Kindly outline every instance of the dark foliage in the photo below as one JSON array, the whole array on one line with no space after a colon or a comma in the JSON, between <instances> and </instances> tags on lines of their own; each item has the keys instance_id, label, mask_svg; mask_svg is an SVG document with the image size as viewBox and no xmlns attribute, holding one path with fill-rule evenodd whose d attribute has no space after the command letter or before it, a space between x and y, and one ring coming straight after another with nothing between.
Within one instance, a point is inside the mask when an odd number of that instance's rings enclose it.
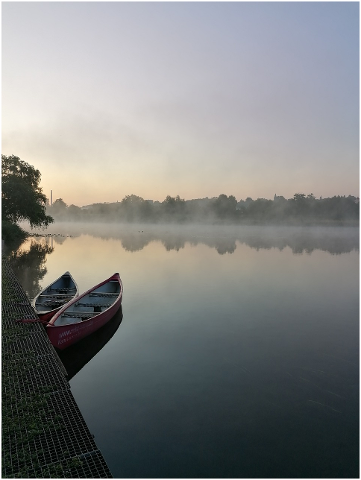
<instances>
[{"instance_id":1,"label":"dark foliage","mask_svg":"<svg viewBox=\"0 0 361 480\"><path fill-rule=\"evenodd\" d=\"M14 227L19 221L26 220L30 222L31 227L38 226L46 227L54 220L46 214L46 197L43 193L39 185L41 177L40 172L32 166L13 155L9 156L2 155L2 211L3 235L9 236L13 232L19 234L19 230Z\"/></svg>"}]
</instances>

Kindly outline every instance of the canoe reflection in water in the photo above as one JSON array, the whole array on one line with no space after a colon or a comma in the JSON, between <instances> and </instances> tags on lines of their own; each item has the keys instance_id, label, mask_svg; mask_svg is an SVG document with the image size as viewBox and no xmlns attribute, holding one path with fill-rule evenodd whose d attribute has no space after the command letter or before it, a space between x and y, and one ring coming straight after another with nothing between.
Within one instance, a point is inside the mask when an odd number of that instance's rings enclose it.
<instances>
[{"instance_id":1,"label":"canoe reflection in water","mask_svg":"<svg viewBox=\"0 0 361 480\"><path fill-rule=\"evenodd\" d=\"M57 351L58 355L64 366L67 372L67 380L69 381L99 352L115 334L121 323L123 318L122 305L113 318L98 330L76 343L63 350Z\"/></svg>"}]
</instances>

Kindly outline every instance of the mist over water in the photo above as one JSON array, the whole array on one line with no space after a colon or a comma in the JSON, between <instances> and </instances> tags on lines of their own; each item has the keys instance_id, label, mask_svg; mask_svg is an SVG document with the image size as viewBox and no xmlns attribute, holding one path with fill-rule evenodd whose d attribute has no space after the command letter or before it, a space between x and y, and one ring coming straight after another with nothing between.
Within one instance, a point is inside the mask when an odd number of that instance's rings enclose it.
<instances>
[{"instance_id":1,"label":"mist over water","mask_svg":"<svg viewBox=\"0 0 361 480\"><path fill-rule=\"evenodd\" d=\"M280 250L289 247L294 253L311 252L315 249L323 250L335 254L359 250L359 227L344 227L280 226L276 227L268 226L196 225L192 224L176 225L165 224L161 225L143 224L136 224L90 223L56 222L48 227L45 231L37 228L31 232L41 235L54 235L53 241L57 243L63 243L66 237L77 237L85 234L105 239L120 239L124 250L135 251L141 250L152 242L160 242L168 250L177 250L184 249L187 244L195 246L201 243L215 249L221 254L234 252L239 244L244 244L256 249L265 249L276 248Z\"/></svg>"},{"instance_id":2,"label":"mist over water","mask_svg":"<svg viewBox=\"0 0 361 480\"><path fill-rule=\"evenodd\" d=\"M51 236L30 238L23 247L24 253L32 248L39 261L39 269L32 260L31 269L16 269L23 284L31 286L33 292L45 286L66 270L72 272L81 292L118 270L124 283L122 318L110 327L110 334L91 339L68 357L76 357L70 382L73 394L114 476L118 478L347 478L359 476L359 228L264 227L77 224L56 223L43 233ZM15 255L14 262L25 261Z\"/></svg>"}]
</instances>

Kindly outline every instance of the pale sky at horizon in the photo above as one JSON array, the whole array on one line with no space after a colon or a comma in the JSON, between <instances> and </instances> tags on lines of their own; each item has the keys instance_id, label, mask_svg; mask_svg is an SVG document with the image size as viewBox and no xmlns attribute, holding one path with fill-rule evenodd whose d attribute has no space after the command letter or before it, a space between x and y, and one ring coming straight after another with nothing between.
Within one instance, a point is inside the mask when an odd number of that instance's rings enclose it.
<instances>
[{"instance_id":1,"label":"pale sky at horizon","mask_svg":"<svg viewBox=\"0 0 361 480\"><path fill-rule=\"evenodd\" d=\"M130 194L161 201L168 195L187 199L217 196L222 193L240 198L273 198L274 193L290 198L297 192L326 197L336 195L359 195L359 2L353 2L209 2L144 2L2 2L2 154L15 154L41 171L43 193L79 206L97 202L115 202Z\"/></svg>"}]
</instances>

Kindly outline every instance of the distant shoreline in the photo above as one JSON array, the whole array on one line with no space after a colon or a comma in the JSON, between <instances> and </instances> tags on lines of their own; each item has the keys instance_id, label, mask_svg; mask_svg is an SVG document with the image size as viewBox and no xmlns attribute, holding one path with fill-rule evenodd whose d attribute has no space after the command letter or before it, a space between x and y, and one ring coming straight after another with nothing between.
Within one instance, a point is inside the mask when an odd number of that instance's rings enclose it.
<instances>
[{"instance_id":1,"label":"distant shoreline","mask_svg":"<svg viewBox=\"0 0 361 480\"><path fill-rule=\"evenodd\" d=\"M237 201L235 197L222 194L215 198L206 198L187 201L178 197L167 196L163 202L155 202L133 195L126 196L121 202L96 204L81 208L74 205L69 206L61 199L57 199L52 205L47 207L47 213L56 221L94 221L103 222L146 223L157 224L161 223L178 224L193 223L197 224L236 225L299 225L303 226L320 225L343 226L359 226L359 198L351 195L317 199L311 194L307 195L297 193L290 199L275 195L273 200L267 200L262 198Z\"/></svg>"}]
</instances>

